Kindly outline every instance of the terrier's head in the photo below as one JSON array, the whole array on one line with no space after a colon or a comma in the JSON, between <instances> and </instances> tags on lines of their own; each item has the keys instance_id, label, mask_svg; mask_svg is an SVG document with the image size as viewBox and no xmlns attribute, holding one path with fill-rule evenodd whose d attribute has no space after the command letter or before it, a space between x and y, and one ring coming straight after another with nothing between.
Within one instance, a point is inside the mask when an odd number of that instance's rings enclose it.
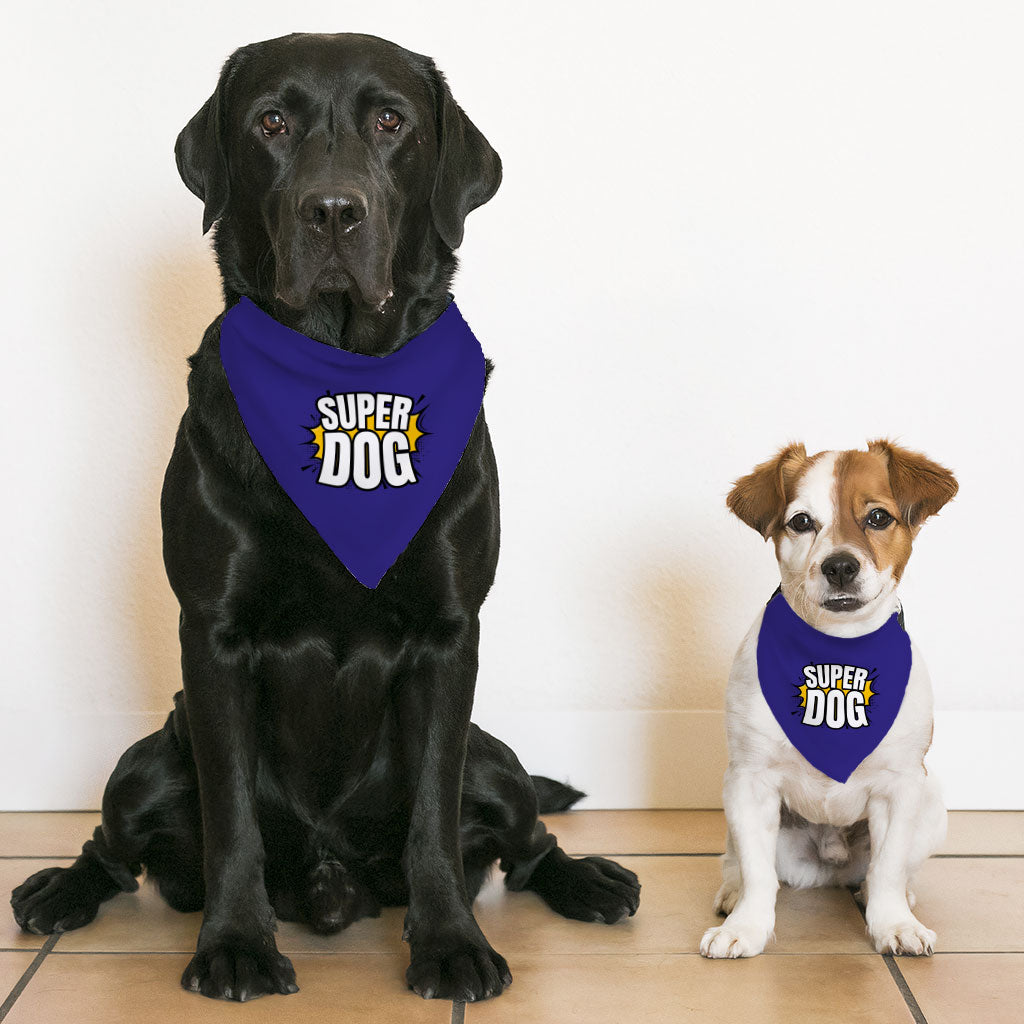
<instances>
[{"instance_id":1,"label":"terrier's head","mask_svg":"<svg viewBox=\"0 0 1024 1024\"><path fill-rule=\"evenodd\" d=\"M774 542L781 572L783 593L793 610L813 626L828 632L871 619L894 603L894 593L908 560L912 542L924 521L939 511L957 492L958 486L951 472L920 454L880 439L869 443L868 450L829 451L808 457L803 444L792 444L736 482L727 499L727 506L744 522Z\"/></svg>"}]
</instances>

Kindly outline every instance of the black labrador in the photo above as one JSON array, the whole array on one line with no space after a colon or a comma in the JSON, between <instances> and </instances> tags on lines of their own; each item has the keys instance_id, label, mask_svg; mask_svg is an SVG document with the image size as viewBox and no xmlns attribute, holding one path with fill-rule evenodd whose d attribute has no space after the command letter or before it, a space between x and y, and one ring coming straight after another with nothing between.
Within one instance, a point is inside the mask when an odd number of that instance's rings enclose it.
<instances>
[{"instance_id":1,"label":"black labrador","mask_svg":"<svg viewBox=\"0 0 1024 1024\"><path fill-rule=\"evenodd\" d=\"M470 906L493 862L499 860L509 888L533 890L566 917L612 923L636 911L640 894L636 875L603 858L570 859L538 820L538 811L564 809L581 794L546 779L530 779L509 747L469 723L478 664L479 610L493 580L499 544L498 481L483 410L457 470L425 523L375 591L366 589L345 570L281 489L250 442L226 382L218 352L219 316L190 360L189 395L162 493L165 564L180 605L183 688L164 727L126 751L105 788L102 824L71 867L41 870L12 893L19 926L40 935L76 928L92 921L102 900L136 887L143 867L171 907L205 912L196 950L182 984L205 995L237 1000L296 991L294 970L274 944L275 918L304 921L317 932L335 932L384 905L407 905L404 936L412 950L407 983L422 996L474 1000L498 994L512 980L505 960L489 946ZM227 310L244 295L282 322L323 343L359 353L385 356L431 324L445 308L466 215L494 195L501 177L500 159L455 101L433 61L373 36L297 34L244 47L226 61L216 90L179 136L175 153L184 183L204 202L204 231L216 222L215 247Z\"/></svg>"}]
</instances>

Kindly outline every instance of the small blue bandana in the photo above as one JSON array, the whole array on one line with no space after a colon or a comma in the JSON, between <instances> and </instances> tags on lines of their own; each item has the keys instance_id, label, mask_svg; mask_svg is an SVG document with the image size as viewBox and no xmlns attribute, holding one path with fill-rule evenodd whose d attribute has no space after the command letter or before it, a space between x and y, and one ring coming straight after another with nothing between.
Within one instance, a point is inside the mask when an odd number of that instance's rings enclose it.
<instances>
[{"instance_id":1,"label":"small blue bandana","mask_svg":"<svg viewBox=\"0 0 1024 1024\"><path fill-rule=\"evenodd\" d=\"M449 482L465 450L481 407L486 373L482 349L452 301L433 324L387 357L355 354L320 343L284 326L244 297L222 319L219 355L248 436L282 488L351 574L367 588L375 588L418 531Z\"/></svg>"},{"instance_id":2,"label":"small blue bandana","mask_svg":"<svg viewBox=\"0 0 1024 1024\"><path fill-rule=\"evenodd\" d=\"M757 668L762 693L785 735L808 762L833 779L843 784L889 732L902 704L910 674L912 658L910 640L895 614L875 632L847 639L822 633L810 626L793 611L780 592L766 606L757 642Z\"/></svg>"}]
</instances>

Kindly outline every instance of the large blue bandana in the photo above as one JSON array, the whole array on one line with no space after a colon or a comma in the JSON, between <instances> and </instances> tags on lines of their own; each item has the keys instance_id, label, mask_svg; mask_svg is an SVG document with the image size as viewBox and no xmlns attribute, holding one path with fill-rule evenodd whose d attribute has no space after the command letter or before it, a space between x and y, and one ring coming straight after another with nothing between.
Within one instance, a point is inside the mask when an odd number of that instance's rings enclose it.
<instances>
[{"instance_id":1,"label":"large blue bandana","mask_svg":"<svg viewBox=\"0 0 1024 1024\"><path fill-rule=\"evenodd\" d=\"M875 632L854 638L839 638L819 632L799 618L780 593L772 598L765 610L757 644L757 668L762 693L787 738L814 767L842 784L878 745L891 728L902 703L910 673L912 657L909 638L895 614Z\"/></svg>"},{"instance_id":2,"label":"large blue bandana","mask_svg":"<svg viewBox=\"0 0 1024 1024\"><path fill-rule=\"evenodd\" d=\"M222 319L219 355L248 435L282 488L353 576L368 588L375 588L422 525L451 478L463 454L481 407L485 378L485 360L479 344L452 301L432 325L386 358L355 354L322 344L282 325L244 297Z\"/></svg>"}]
</instances>

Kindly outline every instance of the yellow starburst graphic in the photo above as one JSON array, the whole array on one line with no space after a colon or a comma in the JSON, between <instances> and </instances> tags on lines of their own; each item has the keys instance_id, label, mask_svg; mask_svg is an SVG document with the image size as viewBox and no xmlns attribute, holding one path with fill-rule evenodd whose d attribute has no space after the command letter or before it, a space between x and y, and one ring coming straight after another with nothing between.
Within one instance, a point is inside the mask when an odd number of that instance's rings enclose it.
<instances>
[{"instance_id":1,"label":"yellow starburst graphic","mask_svg":"<svg viewBox=\"0 0 1024 1024\"><path fill-rule=\"evenodd\" d=\"M869 705L874 692L871 685L874 680L869 678L865 683L863 693L865 705ZM806 707L806 703L808 687L805 683L799 686L800 702L800 707ZM853 687L844 687L840 681L837 686L825 688L829 689L833 688L842 690L848 692L853 690Z\"/></svg>"},{"instance_id":2,"label":"yellow starburst graphic","mask_svg":"<svg viewBox=\"0 0 1024 1024\"><path fill-rule=\"evenodd\" d=\"M425 433L418 428L419 414L412 414L409 419L409 425L407 429L401 432L408 438L411 452L417 451L417 442ZM312 428L308 428L312 435L316 448L313 458L323 459L323 441L324 429L322 424ZM381 440L391 428L377 428L374 423L374 417L370 416L367 420L366 429L375 432ZM345 432L353 439L358 430L354 428Z\"/></svg>"}]
</instances>

